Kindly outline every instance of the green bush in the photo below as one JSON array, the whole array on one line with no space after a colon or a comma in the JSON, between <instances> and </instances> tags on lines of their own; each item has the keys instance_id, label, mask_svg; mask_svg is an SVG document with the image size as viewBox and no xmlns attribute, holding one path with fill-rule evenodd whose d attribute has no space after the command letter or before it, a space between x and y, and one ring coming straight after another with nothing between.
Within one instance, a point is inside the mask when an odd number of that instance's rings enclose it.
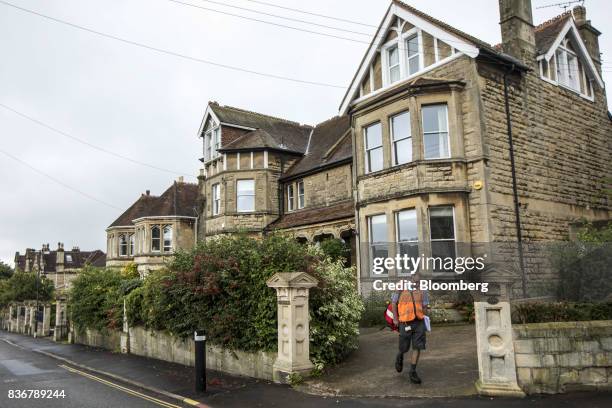
<instances>
[{"instance_id":1,"label":"green bush","mask_svg":"<svg viewBox=\"0 0 612 408\"><path fill-rule=\"evenodd\" d=\"M13 274L9 279L0 279L0 305L5 305L11 302L19 302L27 300L34 300L38 297L39 301L46 301L52 299L54 290L53 283L45 277L38 277L36 273L17 272Z\"/></svg>"},{"instance_id":2,"label":"green bush","mask_svg":"<svg viewBox=\"0 0 612 408\"><path fill-rule=\"evenodd\" d=\"M602 303L591 303L557 302L549 303L541 302L530 302L513 305L512 312L512 321L519 324L532 323L557 322L597 320L612 320L612 302Z\"/></svg>"},{"instance_id":3,"label":"green bush","mask_svg":"<svg viewBox=\"0 0 612 408\"><path fill-rule=\"evenodd\" d=\"M319 245L324 254L330 257L333 261L340 260L346 265L349 261L350 254L350 250L347 244L343 240L334 238L330 238L322 241Z\"/></svg>"},{"instance_id":4,"label":"green bush","mask_svg":"<svg viewBox=\"0 0 612 408\"><path fill-rule=\"evenodd\" d=\"M361 318L360 325L363 327L384 327L386 324L384 314L391 300L392 292L372 291L368 296L364 298L364 311Z\"/></svg>"},{"instance_id":5,"label":"green bush","mask_svg":"<svg viewBox=\"0 0 612 408\"><path fill-rule=\"evenodd\" d=\"M321 284L311 292L311 350L316 361L331 363L338 361L357 346L357 323L362 310L361 302L356 292L356 277L353 269L343 267L342 261L335 262L318 248L304 246L281 235L275 234L260 239L256 239L241 235L206 241L192 251L177 253L167 269L153 272L145 278L143 286L128 295L128 318L133 321L142 321L146 327L167 332L182 337L191 336L196 329L206 329L209 341L230 349L248 351L275 351L277 347L277 311L275 291L266 285L266 281L277 272L305 271L313 275Z\"/></svg>"},{"instance_id":6,"label":"green bush","mask_svg":"<svg viewBox=\"0 0 612 408\"><path fill-rule=\"evenodd\" d=\"M576 240L558 243L551 248L551 261L553 268L559 274L559 282L557 290L557 298L564 301L581 302L599 302L612 300L612 284L609 271L612 263L612 223L601 229L596 229L592 224L588 224L578 232Z\"/></svg>"},{"instance_id":7,"label":"green bush","mask_svg":"<svg viewBox=\"0 0 612 408\"><path fill-rule=\"evenodd\" d=\"M71 320L79 331L88 328L99 330L118 330L122 327L123 311L123 298L140 285L140 281L113 269L103 269L88 267L79 274L72 283L68 304Z\"/></svg>"}]
</instances>

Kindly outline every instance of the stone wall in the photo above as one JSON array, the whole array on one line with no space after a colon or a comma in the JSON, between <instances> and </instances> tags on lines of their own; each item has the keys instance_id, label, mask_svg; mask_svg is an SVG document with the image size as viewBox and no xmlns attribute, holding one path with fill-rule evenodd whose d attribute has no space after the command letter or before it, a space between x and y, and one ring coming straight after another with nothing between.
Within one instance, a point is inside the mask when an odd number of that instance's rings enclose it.
<instances>
[{"instance_id":1,"label":"stone wall","mask_svg":"<svg viewBox=\"0 0 612 408\"><path fill-rule=\"evenodd\" d=\"M515 357L519 385L528 393L555 393L579 389L612 389L612 321L588 321L584 322L561 322L513 325Z\"/></svg>"},{"instance_id":2,"label":"stone wall","mask_svg":"<svg viewBox=\"0 0 612 408\"><path fill-rule=\"evenodd\" d=\"M314 207L326 206L352 198L352 181L351 166L347 164L313 174L303 178L305 194L305 208Z\"/></svg>"},{"instance_id":3,"label":"stone wall","mask_svg":"<svg viewBox=\"0 0 612 408\"><path fill-rule=\"evenodd\" d=\"M120 351L121 333L117 331L109 331L105 333L92 329L86 329L83 331L74 330L73 335L74 343L94 347L106 349L112 351Z\"/></svg>"},{"instance_id":4,"label":"stone wall","mask_svg":"<svg viewBox=\"0 0 612 408\"><path fill-rule=\"evenodd\" d=\"M193 339L180 339L164 333L145 329L140 327L129 328L129 335L130 353L137 355L190 366L194 366L195 345ZM206 353L206 368L215 370L235 375L239 375L268 380L272 380L273 365L276 357L276 353L270 352L248 353L240 351L231 351L208 343Z\"/></svg>"}]
</instances>

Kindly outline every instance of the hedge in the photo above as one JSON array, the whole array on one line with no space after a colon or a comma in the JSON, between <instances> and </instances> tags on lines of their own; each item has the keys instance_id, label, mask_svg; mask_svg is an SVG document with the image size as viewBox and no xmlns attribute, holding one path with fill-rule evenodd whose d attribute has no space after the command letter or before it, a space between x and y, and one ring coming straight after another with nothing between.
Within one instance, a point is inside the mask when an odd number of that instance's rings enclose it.
<instances>
[{"instance_id":1,"label":"hedge","mask_svg":"<svg viewBox=\"0 0 612 408\"><path fill-rule=\"evenodd\" d=\"M597 320L612 320L612 302L600 303L553 302L549 303L541 302L527 302L513 305L512 312L512 321L519 324L532 323L557 322Z\"/></svg>"},{"instance_id":2,"label":"hedge","mask_svg":"<svg viewBox=\"0 0 612 408\"><path fill-rule=\"evenodd\" d=\"M275 291L266 285L266 281L277 272L305 271L319 280L319 286L311 290L310 298L311 332L311 357L317 363L336 363L357 347L358 324L363 308L362 302L356 291L356 276L354 269L344 267L343 260L333 260L320 249L313 246L304 246L289 238L275 234L258 239L240 235L220 238L202 243L190 252L178 252L167 269L151 272L142 285L127 296L128 319L133 324L141 324L151 329L162 330L181 337L191 336L196 329L206 329L209 340L226 348L245 351L277 351L277 311Z\"/></svg>"}]
</instances>

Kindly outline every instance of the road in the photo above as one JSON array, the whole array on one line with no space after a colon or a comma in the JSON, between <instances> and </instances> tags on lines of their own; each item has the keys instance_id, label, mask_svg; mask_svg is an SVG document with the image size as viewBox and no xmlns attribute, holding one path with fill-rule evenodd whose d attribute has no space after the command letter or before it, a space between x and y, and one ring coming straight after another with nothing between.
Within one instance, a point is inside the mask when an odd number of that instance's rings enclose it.
<instances>
[{"instance_id":1,"label":"road","mask_svg":"<svg viewBox=\"0 0 612 408\"><path fill-rule=\"evenodd\" d=\"M173 402L169 402L161 396L107 379L63 364L49 357L20 348L0 341L0 408L33 408L37 407L88 408L110 408L123 407L136 408L183 407ZM9 398L10 390L43 390L50 390L64 393L66 397L50 398Z\"/></svg>"}]
</instances>

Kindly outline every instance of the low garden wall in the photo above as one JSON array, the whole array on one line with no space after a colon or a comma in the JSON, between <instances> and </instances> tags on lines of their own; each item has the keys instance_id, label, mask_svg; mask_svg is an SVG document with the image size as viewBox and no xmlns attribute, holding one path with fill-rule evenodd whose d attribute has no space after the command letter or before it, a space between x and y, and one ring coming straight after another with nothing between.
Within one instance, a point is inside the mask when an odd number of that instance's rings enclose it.
<instances>
[{"instance_id":1,"label":"low garden wall","mask_svg":"<svg viewBox=\"0 0 612 408\"><path fill-rule=\"evenodd\" d=\"M526 393L555 393L583 389L612 389L612 320L598 321L562 322L519 324L513 324L513 333L516 365L519 385Z\"/></svg>"},{"instance_id":2,"label":"low garden wall","mask_svg":"<svg viewBox=\"0 0 612 408\"><path fill-rule=\"evenodd\" d=\"M193 338L181 339L165 333L145 329L141 327L129 328L129 337L130 353L134 354L189 366L194 366L195 346ZM231 351L208 343L206 353L206 368L215 370L235 375L239 375L268 380L273 380L273 367L276 357L276 352L264 352L248 353L240 351Z\"/></svg>"},{"instance_id":3,"label":"low garden wall","mask_svg":"<svg viewBox=\"0 0 612 408\"><path fill-rule=\"evenodd\" d=\"M81 331L77 330L73 331L74 343L105 349L112 351L119 351L121 343L121 332L115 331L110 331L103 333L97 330L91 329L86 329Z\"/></svg>"}]
</instances>

